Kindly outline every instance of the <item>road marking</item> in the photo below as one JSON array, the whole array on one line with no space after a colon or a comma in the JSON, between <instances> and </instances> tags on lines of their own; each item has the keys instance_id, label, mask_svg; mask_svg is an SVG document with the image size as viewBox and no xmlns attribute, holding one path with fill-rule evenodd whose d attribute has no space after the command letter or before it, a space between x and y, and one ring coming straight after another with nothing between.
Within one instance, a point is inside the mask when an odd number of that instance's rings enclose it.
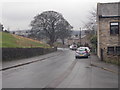
<instances>
[{"instance_id":1,"label":"road marking","mask_svg":"<svg viewBox=\"0 0 120 90\"><path fill-rule=\"evenodd\" d=\"M64 72L58 77L51 82L49 83L51 84L49 84L44 88L41 90L46 90L48 88L55 88L61 83L62 83L63 80L68 77L71 72L76 64L78 60L76 59L75 59L65 72Z\"/></svg>"}]
</instances>

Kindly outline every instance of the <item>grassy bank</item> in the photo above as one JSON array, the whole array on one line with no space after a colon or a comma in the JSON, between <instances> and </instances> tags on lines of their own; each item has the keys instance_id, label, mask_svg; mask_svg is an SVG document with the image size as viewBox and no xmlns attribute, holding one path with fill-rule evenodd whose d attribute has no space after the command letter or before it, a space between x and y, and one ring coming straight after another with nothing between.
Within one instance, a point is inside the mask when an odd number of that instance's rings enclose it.
<instances>
[{"instance_id":1,"label":"grassy bank","mask_svg":"<svg viewBox=\"0 0 120 90\"><path fill-rule=\"evenodd\" d=\"M0 32L0 35L2 35L2 38L0 38L0 47L3 48L34 48L38 47L45 48L50 48L50 46L49 45L39 41L24 37L12 34L4 32Z\"/></svg>"}]
</instances>

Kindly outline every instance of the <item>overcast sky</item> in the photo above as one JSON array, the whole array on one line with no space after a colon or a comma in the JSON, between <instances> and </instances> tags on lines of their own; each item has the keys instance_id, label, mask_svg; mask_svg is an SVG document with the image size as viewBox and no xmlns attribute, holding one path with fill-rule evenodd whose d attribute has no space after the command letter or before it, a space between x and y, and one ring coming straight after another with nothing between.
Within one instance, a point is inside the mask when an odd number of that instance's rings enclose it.
<instances>
[{"instance_id":1,"label":"overcast sky","mask_svg":"<svg viewBox=\"0 0 120 90\"><path fill-rule=\"evenodd\" d=\"M2 24L3 24L6 29L9 28L11 30L21 30L30 29L31 27L29 25L34 16L36 16L39 12L39 14L43 12L43 11L47 11L52 10L56 11L62 14L65 19L74 27L74 30L79 30L79 28L84 26L83 22L87 22L88 18L87 18L89 15L89 11L93 10L93 8L96 8L97 4L97 2L117 2L120 0L2 0L0 6L0 10L2 10L2 12L0 15L0 20ZM2 9L1 8L2 6Z\"/></svg>"}]
</instances>

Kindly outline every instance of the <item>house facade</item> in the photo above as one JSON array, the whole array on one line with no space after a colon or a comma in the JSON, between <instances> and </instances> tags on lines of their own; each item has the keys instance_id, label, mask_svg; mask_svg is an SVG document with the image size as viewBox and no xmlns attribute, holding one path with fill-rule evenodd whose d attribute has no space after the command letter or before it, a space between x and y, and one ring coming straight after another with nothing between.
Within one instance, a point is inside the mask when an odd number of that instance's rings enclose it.
<instances>
[{"instance_id":1,"label":"house facade","mask_svg":"<svg viewBox=\"0 0 120 90\"><path fill-rule=\"evenodd\" d=\"M87 45L91 46L91 45L89 41L87 36L85 35L80 37L82 38L80 39L79 35L78 37L74 36L75 37L68 38L67 43L68 45L77 44L77 45L81 43L81 45L89 44Z\"/></svg>"},{"instance_id":2,"label":"house facade","mask_svg":"<svg viewBox=\"0 0 120 90\"><path fill-rule=\"evenodd\" d=\"M117 3L98 3L97 6L97 22L98 28L97 33L98 45L97 54L100 59L108 62L118 63L120 60L120 8L119 10L120 6L120 2L115 2Z\"/></svg>"}]
</instances>

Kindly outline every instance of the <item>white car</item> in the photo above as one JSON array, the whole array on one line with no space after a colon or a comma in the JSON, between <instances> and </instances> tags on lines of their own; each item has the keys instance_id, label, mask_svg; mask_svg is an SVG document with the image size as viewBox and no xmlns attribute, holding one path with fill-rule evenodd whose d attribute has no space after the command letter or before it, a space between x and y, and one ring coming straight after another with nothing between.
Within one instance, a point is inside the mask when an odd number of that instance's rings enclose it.
<instances>
[{"instance_id":1,"label":"white car","mask_svg":"<svg viewBox=\"0 0 120 90\"><path fill-rule=\"evenodd\" d=\"M71 45L70 48L72 50L77 50L77 45Z\"/></svg>"},{"instance_id":2,"label":"white car","mask_svg":"<svg viewBox=\"0 0 120 90\"><path fill-rule=\"evenodd\" d=\"M90 51L89 47L80 47L77 49L84 49L85 50L86 49L88 53L89 57L90 55Z\"/></svg>"},{"instance_id":3,"label":"white car","mask_svg":"<svg viewBox=\"0 0 120 90\"><path fill-rule=\"evenodd\" d=\"M89 47L80 47L77 49L87 49L88 53L90 53L90 51Z\"/></svg>"},{"instance_id":4,"label":"white car","mask_svg":"<svg viewBox=\"0 0 120 90\"><path fill-rule=\"evenodd\" d=\"M89 56L87 51L85 49L81 48L80 48L76 50L75 56L76 60L78 58L84 57L88 58L88 56Z\"/></svg>"}]
</instances>

